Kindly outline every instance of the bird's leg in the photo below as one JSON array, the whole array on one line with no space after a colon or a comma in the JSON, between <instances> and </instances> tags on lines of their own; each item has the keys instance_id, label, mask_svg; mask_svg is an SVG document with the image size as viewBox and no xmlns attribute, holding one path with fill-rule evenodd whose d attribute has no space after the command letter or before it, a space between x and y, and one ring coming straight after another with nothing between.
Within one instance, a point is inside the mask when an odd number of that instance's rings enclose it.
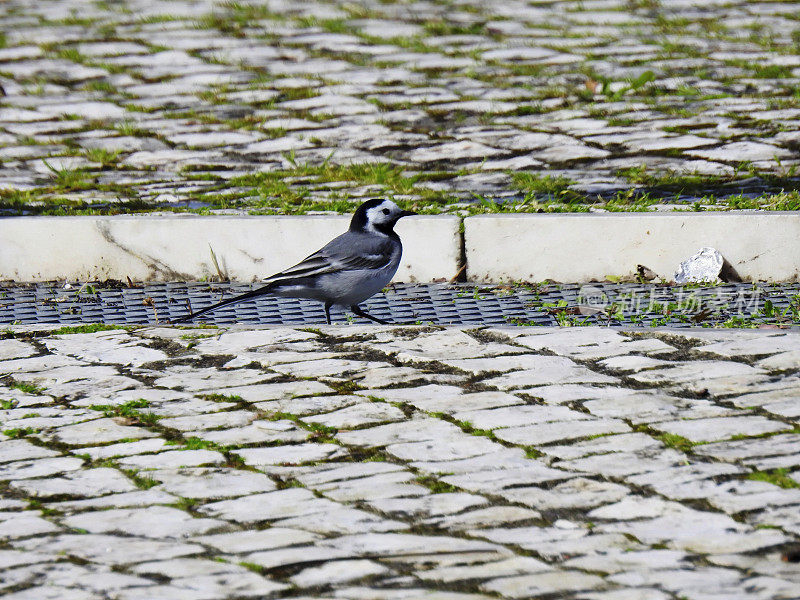
<instances>
[{"instance_id":1,"label":"bird's leg","mask_svg":"<svg viewBox=\"0 0 800 600\"><path fill-rule=\"evenodd\" d=\"M326 323L331 326L331 320L330 309L333 303L329 303L325 302L324 307L326 318Z\"/></svg>"},{"instance_id":2,"label":"bird's leg","mask_svg":"<svg viewBox=\"0 0 800 600\"><path fill-rule=\"evenodd\" d=\"M392 324L387 321L380 319L369 314L362 309L356 304L350 306L351 311L358 316L360 316L381 324Z\"/></svg>"}]
</instances>

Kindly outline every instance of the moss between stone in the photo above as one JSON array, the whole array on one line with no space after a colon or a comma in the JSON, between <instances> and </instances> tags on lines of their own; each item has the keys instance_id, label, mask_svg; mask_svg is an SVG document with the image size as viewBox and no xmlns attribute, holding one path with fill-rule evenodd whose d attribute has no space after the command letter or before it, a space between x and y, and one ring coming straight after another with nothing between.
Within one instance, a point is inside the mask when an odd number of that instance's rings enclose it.
<instances>
[{"instance_id":1,"label":"moss between stone","mask_svg":"<svg viewBox=\"0 0 800 600\"><path fill-rule=\"evenodd\" d=\"M36 433L40 430L30 427L26 427L22 428L12 428L4 430L2 433L8 437L14 439L19 439Z\"/></svg>"},{"instance_id":2,"label":"moss between stone","mask_svg":"<svg viewBox=\"0 0 800 600\"><path fill-rule=\"evenodd\" d=\"M756 471L748 475L747 480L761 481L773 484L785 489L800 489L800 483L788 476L789 472L788 469L780 468L767 471Z\"/></svg>"}]
</instances>

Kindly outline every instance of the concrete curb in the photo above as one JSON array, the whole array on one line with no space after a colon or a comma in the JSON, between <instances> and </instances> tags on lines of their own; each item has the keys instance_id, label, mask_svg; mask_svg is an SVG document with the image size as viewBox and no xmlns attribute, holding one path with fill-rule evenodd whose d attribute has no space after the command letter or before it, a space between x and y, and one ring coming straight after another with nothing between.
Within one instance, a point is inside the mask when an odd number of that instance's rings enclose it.
<instances>
[{"instance_id":1,"label":"concrete curb","mask_svg":"<svg viewBox=\"0 0 800 600\"><path fill-rule=\"evenodd\" d=\"M212 253L222 274L229 279L241 281L256 281L294 264L346 230L350 220L345 216L225 216L201 217L192 215L148 216L133 215L116 217L17 217L0 219L0 278L21 281L127 279L142 281L200 280L218 276ZM442 278L450 279L457 274L461 263L460 218L453 216L418 216L402 220L396 227L404 242L404 255L395 280L406 282L426 282Z\"/></svg>"},{"instance_id":2,"label":"concrete curb","mask_svg":"<svg viewBox=\"0 0 800 600\"><path fill-rule=\"evenodd\" d=\"M401 282L427 282L453 278L463 266L462 241L470 281L496 282L514 280L580 282L635 275L637 264L645 265L667 281L671 279L679 263L704 245L717 248L744 280L793 281L800 279L800 213L747 211L731 213L502 214L466 217L462 236L457 216L419 216L402 220L396 228L404 243L404 257L395 280ZM219 277L211 251L223 276L240 281L256 281L295 263L347 229L348 216L263 216L129 215L113 217L0 217L0 278L21 281L131 279L138 281L200 280Z\"/></svg>"},{"instance_id":3,"label":"concrete curb","mask_svg":"<svg viewBox=\"0 0 800 600\"><path fill-rule=\"evenodd\" d=\"M705 245L718 249L743 280L796 281L800 276L800 213L743 211L737 212L644 214L640 213L570 214L514 214L480 215L465 219L465 250L468 280L493 282L507 280L580 282L635 275L638 263L644 265L666 280L672 280L679 264Z\"/></svg>"}]
</instances>

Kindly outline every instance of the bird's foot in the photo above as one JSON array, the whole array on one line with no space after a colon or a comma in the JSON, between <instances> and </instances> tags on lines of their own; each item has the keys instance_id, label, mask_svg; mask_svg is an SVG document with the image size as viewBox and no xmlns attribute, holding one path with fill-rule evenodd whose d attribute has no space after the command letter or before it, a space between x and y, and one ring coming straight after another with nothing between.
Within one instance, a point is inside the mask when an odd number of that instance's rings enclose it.
<instances>
[{"instance_id":1,"label":"bird's foot","mask_svg":"<svg viewBox=\"0 0 800 600\"><path fill-rule=\"evenodd\" d=\"M366 312L357 305L351 305L350 308L351 311L358 316L365 318L377 323L386 325L393 324L389 322L371 315Z\"/></svg>"}]
</instances>

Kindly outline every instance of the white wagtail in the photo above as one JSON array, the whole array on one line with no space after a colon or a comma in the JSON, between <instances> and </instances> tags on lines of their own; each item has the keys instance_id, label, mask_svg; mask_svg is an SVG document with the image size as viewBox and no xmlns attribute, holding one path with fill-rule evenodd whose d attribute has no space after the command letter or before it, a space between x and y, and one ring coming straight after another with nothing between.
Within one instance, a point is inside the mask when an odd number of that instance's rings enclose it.
<instances>
[{"instance_id":1,"label":"white wagtail","mask_svg":"<svg viewBox=\"0 0 800 600\"><path fill-rule=\"evenodd\" d=\"M392 229L399 219L417 213L400 209L393 201L382 199L371 199L360 206L353 215L348 231L332 240L325 246L296 265L265 279L266 285L257 289L223 301L175 320L182 322L224 306L262 295L312 299L324 303L327 324L331 324L330 309L333 304L348 307L357 315L385 325L389 323L365 312L357 305L375 294L388 284L398 269L402 252L402 245L399 237Z\"/></svg>"}]
</instances>

